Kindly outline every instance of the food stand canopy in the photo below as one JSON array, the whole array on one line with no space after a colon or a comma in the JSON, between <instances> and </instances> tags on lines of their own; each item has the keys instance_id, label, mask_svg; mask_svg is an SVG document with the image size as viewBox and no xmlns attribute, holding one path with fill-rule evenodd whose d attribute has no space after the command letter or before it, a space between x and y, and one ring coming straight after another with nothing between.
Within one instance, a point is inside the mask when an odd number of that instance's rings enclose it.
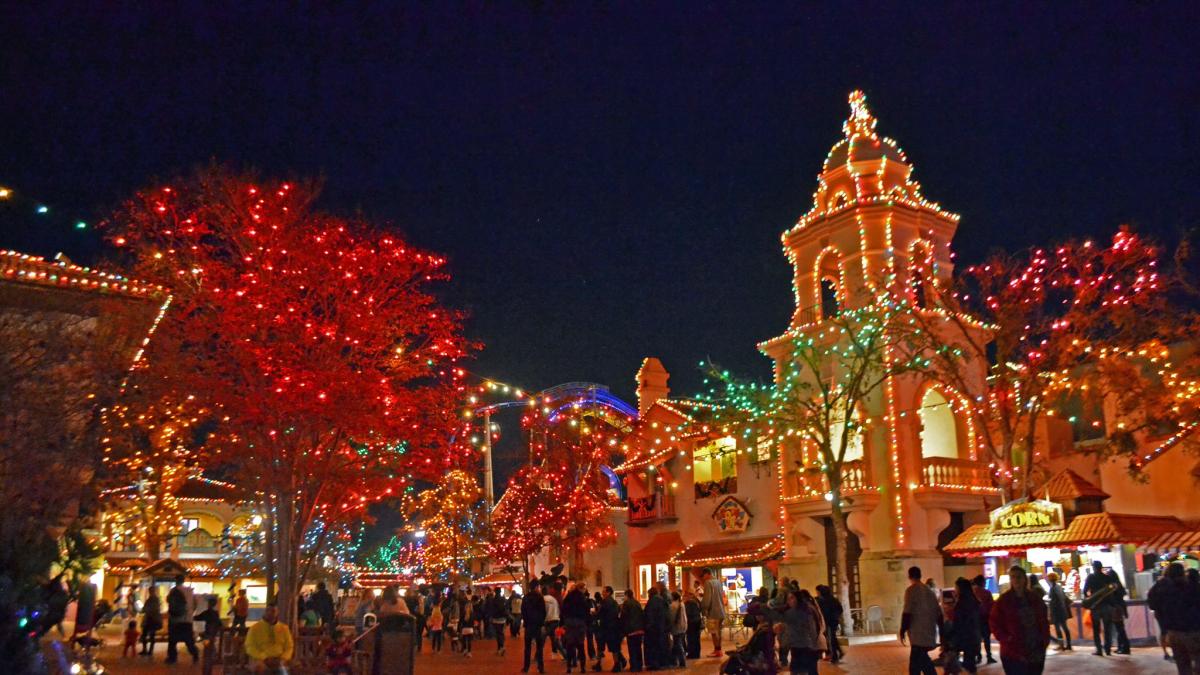
<instances>
[{"instance_id":1,"label":"food stand canopy","mask_svg":"<svg viewBox=\"0 0 1200 675\"><path fill-rule=\"evenodd\" d=\"M1149 540L1137 549L1142 553L1152 553L1162 555L1170 555L1200 550L1200 531L1187 530L1185 531L1174 531L1161 534Z\"/></svg>"},{"instance_id":2,"label":"food stand canopy","mask_svg":"<svg viewBox=\"0 0 1200 675\"><path fill-rule=\"evenodd\" d=\"M1165 533L1181 531L1187 529L1179 519L1171 516L1149 516L1101 512L1076 516L1064 529L1046 531L1003 533L994 532L990 524L973 525L944 547L943 552L960 557L977 556L990 551L1022 551L1031 548L1071 548L1088 545L1103 546L1121 544L1143 544Z\"/></svg>"}]
</instances>

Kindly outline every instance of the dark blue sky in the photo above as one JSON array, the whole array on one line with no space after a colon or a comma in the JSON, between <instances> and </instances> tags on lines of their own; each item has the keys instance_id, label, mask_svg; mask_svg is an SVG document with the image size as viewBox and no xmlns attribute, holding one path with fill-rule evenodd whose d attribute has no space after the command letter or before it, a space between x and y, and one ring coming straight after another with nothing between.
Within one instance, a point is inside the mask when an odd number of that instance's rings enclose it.
<instances>
[{"instance_id":1,"label":"dark blue sky","mask_svg":"<svg viewBox=\"0 0 1200 675\"><path fill-rule=\"evenodd\" d=\"M0 247L96 259L97 236L71 228L75 218L93 221L134 188L213 158L277 174L326 175L325 208L361 211L393 224L416 243L449 254L455 279L449 295L472 312L470 332L488 345L473 369L535 389L568 380L599 380L627 397L642 356L658 354L673 373L677 391L696 391L698 359L708 356L749 373L769 372L754 343L783 331L792 309L790 275L777 236L808 208L821 160L839 136L849 90L863 87L883 131L904 146L929 197L964 215L956 242L960 260L975 260L994 246L1019 247L1080 233L1104 234L1123 221L1164 237L1197 223L1200 176L1200 57L1196 3L1063 4L995 13L996 4L895 3L893 8L863 4L667 3L421 3L412 7L339 3L142 3L145 8L51 2L8 4L0 30L0 183L55 207L40 218L23 201L0 206Z\"/></svg>"}]
</instances>

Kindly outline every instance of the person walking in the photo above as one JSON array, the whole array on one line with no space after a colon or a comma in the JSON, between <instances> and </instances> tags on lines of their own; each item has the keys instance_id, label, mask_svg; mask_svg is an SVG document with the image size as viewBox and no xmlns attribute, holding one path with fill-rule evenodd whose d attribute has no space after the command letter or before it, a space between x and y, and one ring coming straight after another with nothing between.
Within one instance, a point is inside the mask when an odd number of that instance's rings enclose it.
<instances>
[{"instance_id":1,"label":"person walking","mask_svg":"<svg viewBox=\"0 0 1200 675\"><path fill-rule=\"evenodd\" d=\"M547 614L547 607L537 581L532 581L521 605L521 621L525 630L522 673L528 673L531 663L531 647L536 647L536 665L539 673L545 673L543 652L545 640L544 626Z\"/></svg>"},{"instance_id":2,"label":"person walking","mask_svg":"<svg viewBox=\"0 0 1200 675\"><path fill-rule=\"evenodd\" d=\"M545 627L546 634L549 641L552 654L557 654L565 659L565 655L561 654L562 649L558 635L557 630L561 623L561 613L559 600L553 592L553 584L543 595L546 612Z\"/></svg>"},{"instance_id":3,"label":"person walking","mask_svg":"<svg viewBox=\"0 0 1200 675\"><path fill-rule=\"evenodd\" d=\"M626 641L628 653L628 663L630 672L639 672L643 670L643 641L645 634L645 616L642 608L631 589L627 589L621 606L619 615L622 632Z\"/></svg>"},{"instance_id":4,"label":"person walking","mask_svg":"<svg viewBox=\"0 0 1200 675\"><path fill-rule=\"evenodd\" d=\"M1119 576L1115 570L1108 570L1107 575L1110 586L1115 587L1107 602L1109 618L1112 628L1116 634L1116 652L1120 654L1129 655L1131 651L1131 645L1125 629L1125 620L1128 615L1127 604L1125 600L1127 592Z\"/></svg>"},{"instance_id":5,"label":"person walking","mask_svg":"<svg viewBox=\"0 0 1200 675\"><path fill-rule=\"evenodd\" d=\"M993 594L986 588L986 578L982 575L978 575L972 579L972 590L979 604L981 643L983 651L977 661L982 660L982 656L986 653L986 664L995 664L991 649L990 612L994 602Z\"/></svg>"},{"instance_id":6,"label":"person walking","mask_svg":"<svg viewBox=\"0 0 1200 675\"><path fill-rule=\"evenodd\" d=\"M1045 665L1046 649L1049 643L1049 626L1046 607L1038 595L1031 590L1025 570L1017 565L1009 569L1010 588L1001 595L991 610L991 628L1000 645L1000 659L1006 675L1041 675Z\"/></svg>"},{"instance_id":7,"label":"person walking","mask_svg":"<svg viewBox=\"0 0 1200 675\"><path fill-rule=\"evenodd\" d=\"M177 647L178 642L183 642L188 651L191 655L194 663L199 661L199 651L195 643L193 620L195 607L193 589L184 586L184 577L181 573L175 577L175 586L169 591L167 599L168 611L168 639L166 664L176 663L178 654Z\"/></svg>"},{"instance_id":8,"label":"person walking","mask_svg":"<svg viewBox=\"0 0 1200 675\"><path fill-rule=\"evenodd\" d=\"M645 636L643 645L644 653L645 667L650 670L656 670L666 665L667 653L666 645L670 634L669 603L663 596L660 589L652 585L648 590L647 600L643 610L645 621Z\"/></svg>"},{"instance_id":9,"label":"person walking","mask_svg":"<svg viewBox=\"0 0 1200 675\"><path fill-rule=\"evenodd\" d=\"M521 613L523 599L521 594L514 589L511 592L507 600L509 617L511 617L510 632L511 637L515 638L519 636L522 622Z\"/></svg>"},{"instance_id":10,"label":"person walking","mask_svg":"<svg viewBox=\"0 0 1200 675\"><path fill-rule=\"evenodd\" d=\"M816 675L820 653L820 639L821 623L820 612L816 604L805 599L801 591L789 591L785 597L785 605L780 622L782 629L779 636L779 646L788 652L790 673L804 673L808 675Z\"/></svg>"},{"instance_id":11,"label":"person walking","mask_svg":"<svg viewBox=\"0 0 1200 675\"><path fill-rule=\"evenodd\" d=\"M975 596L971 582L961 577L955 581L954 599L949 618L951 625L947 630L948 635L944 641L948 651L956 657L960 657L963 668L970 673L977 672L981 643L980 614L979 603Z\"/></svg>"},{"instance_id":12,"label":"person walking","mask_svg":"<svg viewBox=\"0 0 1200 675\"><path fill-rule=\"evenodd\" d=\"M587 662L585 649L586 637L586 626L589 619L589 605L584 584L578 583L573 585L563 598L561 612L564 631L563 645L565 649L567 672L571 673L577 664L581 673L586 671Z\"/></svg>"},{"instance_id":13,"label":"person walking","mask_svg":"<svg viewBox=\"0 0 1200 675\"><path fill-rule=\"evenodd\" d=\"M1072 617L1071 602L1059 582L1059 577L1053 571L1045 576L1049 584L1048 598L1049 620L1055 630L1057 642L1061 651L1072 651L1070 628L1067 621Z\"/></svg>"},{"instance_id":14,"label":"person walking","mask_svg":"<svg viewBox=\"0 0 1200 675\"><path fill-rule=\"evenodd\" d=\"M620 619L620 608L614 599L614 591L611 586L605 586L602 592L600 601L597 605L596 614L598 636L603 646L593 670L600 670L603 657L603 651L606 650L612 655L613 663L612 673L620 672L628 663L621 651L623 636Z\"/></svg>"},{"instance_id":15,"label":"person walking","mask_svg":"<svg viewBox=\"0 0 1200 675\"><path fill-rule=\"evenodd\" d=\"M938 637L942 629L942 612L937 598L932 590L921 581L921 569L913 565L908 571L909 585L905 591L899 639L902 645L906 645L906 636L911 642L909 660L909 675L917 673L924 675L938 675L928 652L938 646Z\"/></svg>"},{"instance_id":16,"label":"person walking","mask_svg":"<svg viewBox=\"0 0 1200 675\"><path fill-rule=\"evenodd\" d=\"M493 594L486 597L484 612L492 626L492 632L496 641L497 655L503 656L506 650L505 645L506 630L510 620L507 603L498 590Z\"/></svg>"},{"instance_id":17,"label":"person walking","mask_svg":"<svg viewBox=\"0 0 1200 675\"><path fill-rule=\"evenodd\" d=\"M440 653L443 642L443 631L444 617L439 603L433 603L431 610L430 616L427 622L430 638L432 653Z\"/></svg>"},{"instance_id":18,"label":"person walking","mask_svg":"<svg viewBox=\"0 0 1200 675\"><path fill-rule=\"evenodd\" d=\"M246 630L246 625L249 609L249 602L246 589L238 589L238 594L232 605L231 611L232 617L232 628L237 629Z\"/></svg>"},{"instance_id":19,"label":"person walking","mask_svg":"<svg viewBox=\"0 0 1200 675\"><path fill-rule=\"evenodd\" d=\"M831 663L838 664L843 654L837 636L838 631L844 611L842 604L833 593L831 587L824 585L818 585L816 589L818 593L817 602L820 608L825 625L826 641L828 646L827 650Z\"/></svg>"},{"instance_id":20,"label":"person walking","mask_svg":"<svg viewBox=\"0 0 1200 675\"><path fill-rule=\"evenodd\" d=\"M704 621L699 601L694 593L687 591L684 595L684 606L688 624L686 647L687 647L686 655L688 659L699 659L701 655L701 635L704 628Z\"/></svg>"},{"instance_id":21,"label":"person walking","mask_svg":"<svg viewBox=\"0 0 1200 675\"><path fill-rule=\"evenodd\" d=\"M1154 585L1148 594L1148 603L1172 648L1177 672L1181 675L1191 675L1197 671L1197 663L1200 659L1200 586L1186 578L1183 564L1173 561L1168 566L1164 574Z\"/></svg>"},{"instance_id":22,"label":"person walking","mask_svg":"<svg viewBox=\"0 0 1200 675\"><path fill-rule=\"evenodd\" d=\"M466 657L472 657L472 642L478 628L478 610L476 604L471 598L460 595L459 629L461 654Z\"/></svg>"},{"instance_id":23,"label":"person walking","mask_svg":"<svg viewBox=\"0 0 1200 675\"><path fill-rule=\"evenodd\" d=\"M1111 654L1112 627L1108 617L1110 613L1107 606L1107 596L1116 589L1108 589L1109 579L1104 573L1102 563L1098 560L1092 562L1092 571L1085 581L1083 589L1084 605L1091 614L1093 638L1095 648L1094 655L1100 656Z\"/></svg>"},{"instance_id":24,"label":"person walking","mask_svg":"<svg viewBox=\"0 0 1200 675\"><path fill-rule=\"evenodd\" d=\"M680 593L676 591L671 594L672 601L670 607L670 619L671 647L668 665L680 668L686 668L686 637L688 630L687 614Z\"/></svg>"},{"instance_id":25,"label":"person walking","mask_svg":"<svg viewBox=\"0 0 1200 675\"><path fill-rule=\"evenodd\" d=\"M710 568L705 568L701 574L703 595L700 603L701 611L705 620L705 626L713 642L714 651L707 656L710 658L718 658L723 655L722 646L722 625L726 615L726 596L724 588L719 579L715 578Z\"/></svg>"},{"instance_id":26,"label":"person walking","mask_svg":"<svg viewBox=\"0 0 1200 675\"><path fill-rule=\"evenodd\" d=\"M156 587L151 585L146 594L146 599L143 605L142 634L141 639L142 645L141 656L152 656L156 639L156 635L162 626L162 620L161 601Z\"/></svg>"},{"instance_id":27,"label":"person walking","mask_svg":"<svg viewBox=\"0 0 1200 675\"><path fill-rule=\"evenodd\" d=\"M315 611L320 618L322 623L332 635L335 627L335 604L332 596L327 589L325 582L322 581L317 583L317 590L311 594L308 603L308 607Z\"/></svg>"}]
</instances>

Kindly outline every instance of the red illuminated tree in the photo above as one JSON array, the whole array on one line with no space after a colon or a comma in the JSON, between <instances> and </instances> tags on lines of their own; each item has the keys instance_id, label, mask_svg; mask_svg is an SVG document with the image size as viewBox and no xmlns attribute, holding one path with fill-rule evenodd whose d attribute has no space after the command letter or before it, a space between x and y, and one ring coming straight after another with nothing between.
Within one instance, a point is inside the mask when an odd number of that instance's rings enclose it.
<instances>
[{"instance_id":1,"label":"red illuminated tree","mask_svg":"<svg viewBox=\"0 0 1200 675\"><path fill-rule=\"evenodd\" d=\"M520 562L527 566L527 558L545 548L559 552L570 552L571 575L580 579L586 572L583 567L583 552L615 542L616 532L610 519L612 500L609 481L603 470L628 433L630 421L619 417L619 413L596 414L595 409L581 402L577 405L567 404L528 413L523 422L531 437L531 462L511 477L505 493L493 514L492 533L489 545L489 557L496 563Z\"/></svg>"},{"instance_id":2,"label":"red illuminated tree","mask_svg":"<svg viewBox=\"0 0 1200 675\"><path fill-rule=\"evenodd\" d=\"M1158 249L1124 228L1105 247L1090 241L1070 241L1051 250L1038 248L1021 254L995 254L983 263L965 268L937 297L931 310L915 312L931 361L929 373L965 396L969 404L963 412L973 417L978 442L990 457L996 480L1008 497L1028 495L1040 421L1057 413L1070 397L1081 394L1096 403L1122 383L1119 373L1135 365L1138 350L1171 332L1165 279L1158 270ZM1125 413L1139 401L1124 397ZM1114 443L1131 428L1113 436ZM1144 424L1158 423L1146 417Z\"/></svg>"},{"instance_id":3,"label":"red illuminated tree","mask_svg":"<svg viewBox=\"0 0 1200 675\"><path fill-rule=\"evenodd\" d=\"M168 285L175 298L145 356L168 396L192 395L218 412L219 424L209 441L204 463L234 470L243 488L260 493L267 519L266 558L277 573L279 606L285 617L293 616L295 595L303 581L302 548L319 556L327 533L346 520L364 517L369 504L398 495L414 477L434 477L472 458L448 445L459 388L455 361L474 348L461 337L461 314L440 305L431 288L446 277L443 258L411 247L395 234L382 232L365 223L315 211L316 184L259 180L211 168L177 182L143 191L127 202L108 224L108 239L128 252L131 275ZM307 532L315 545L302 546Z\"/></svg>"}]
</instances>

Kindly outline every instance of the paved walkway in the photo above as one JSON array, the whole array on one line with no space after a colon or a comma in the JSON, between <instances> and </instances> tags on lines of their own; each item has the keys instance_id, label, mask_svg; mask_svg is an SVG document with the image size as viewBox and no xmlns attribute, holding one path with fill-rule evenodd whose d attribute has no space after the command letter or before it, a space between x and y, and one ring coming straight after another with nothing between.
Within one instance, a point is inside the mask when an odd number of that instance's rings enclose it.
<instances>
[{"instance_id":1,"label":"paved walkway","mask_svg":"<svg viewBox=\"0 0 1200 675\"><path fill-rule=\"evenodd\" d=\"M1080 645L1075 652L1065 653L1052 652L1048 655L1046 674L1149 675L1170 675L1176 673L1174 665L1163 661L1159 648L1137 648L1131 656L1095 657L1085 645ZM427 642L423 652L416 656L416 672L420 675L460 675L464 673L479 675L503 675L520 673L521 663L521 645L510 639L506 657L496 655L493 641L478 641L471 658L447 651L437 654L431 654ZM819 665L821 674L847 673L879 675L905 675L907 671L907 649L894 640L850 647L844 662L837 667L825 662ZM103 634L106 644L100 651L98 658L112 674L139 673L169 675L200 675L200 666L193 666L185 652L175 666L164 665L165 645L159 645L152 659L143 657L121 658L120 635L114 630ZM686 671L677 670L669 672L693 674L713 674L718 672L720 659L702 659L690 663ZM547 646L547 673L558 675L565 674L565 663L550 654ZM1003 675L999 664L981 668L979 672L985 675ZM606 659L605 665L610 666L612 662Z\"/></svg>"}]
</instances>

